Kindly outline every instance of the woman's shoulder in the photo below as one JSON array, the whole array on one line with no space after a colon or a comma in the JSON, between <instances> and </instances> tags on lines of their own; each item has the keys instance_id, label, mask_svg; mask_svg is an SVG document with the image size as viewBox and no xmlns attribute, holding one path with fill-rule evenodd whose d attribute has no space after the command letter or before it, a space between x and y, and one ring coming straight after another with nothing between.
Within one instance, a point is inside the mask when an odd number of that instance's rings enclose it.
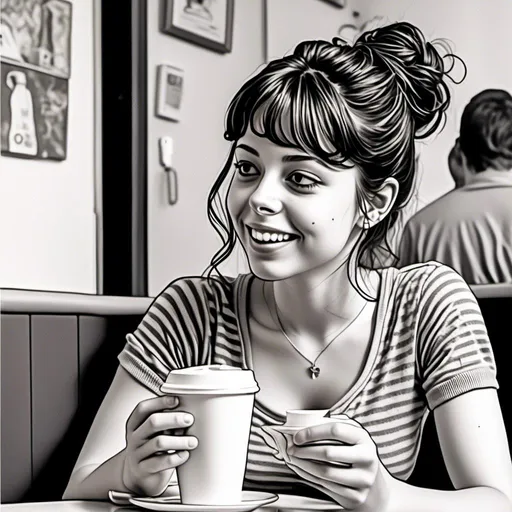
<instances>
[{"instance_id":1,"label":"woman's shoulder","mask_svg":"<svg viewBox=\"0 0 512 512\"><path fill-rule=\"evenodd\" d=\"M193 298L195 302L212 302L231 303L237 286L248 276L245 274L241 274L235 277L227 276L204 276L196 275L182 276L168 283L156 297L155 301L163 302L176 301L182 301L186 298Z\"/></svg>"},{"instance_id":2,"label":"woman's shoulder","mask_svg":"<svg viewBox=\"0 0 512 512\"><path fill-rule=\"evenodd\" d=\"M437 261L428 261L424 263L417 263L400 268L390 268L385 270L391 273L393 294L396 298L404 296L417 302L421 300L425 302L441 302L444 298L456 295L472 293L469 286L459 273L449 266Z\"/></svg>"},{"instance_id":3,"label":"woman's shoulder","mask_svg":"<svg viewBox=\"0 0 512 512\"><path fill-rule=\"evenodd\" d=\"M401 268L392 268L388 269L393 273L395 287L412 291L416 290L419 293L424 293L430 290L443 286L448 286L453 285L465 288L470 288L460 274L456 270L445 264L434 260L426 262L408 265Z\"/></svg>"}]
</instances>

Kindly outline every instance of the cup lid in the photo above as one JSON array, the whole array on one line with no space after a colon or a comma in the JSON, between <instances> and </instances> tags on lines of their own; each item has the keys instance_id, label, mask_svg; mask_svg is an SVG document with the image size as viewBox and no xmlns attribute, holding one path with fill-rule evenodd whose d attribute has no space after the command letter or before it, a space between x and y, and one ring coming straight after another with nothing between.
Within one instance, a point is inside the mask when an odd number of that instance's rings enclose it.
<instances>
[{"instance_id":1,"label":"cup lid","mask_svg":"<svg viewBox=\"0 0 512 512\"><path fill-rule=\"evenodd\" d=\"M160 388L163 393L176 394L243 394L256 393L259 389L252 370L235 367L229 365L217 364L204 365L173 370L170 371L165 382Z\"/></svg>"},{"instance_id":2,"label":"cup lid","mask_svg":"<svg viewBox=\"0 0 512 512\"><path fill-rule=\"evenodd\" d=\"M306 427L314 425L320 422L319 420L325 421L325 419L328 415L330 409L295 409L291 410L286 410L286 418L285 427Z\"/></svg>"}]
</instances>

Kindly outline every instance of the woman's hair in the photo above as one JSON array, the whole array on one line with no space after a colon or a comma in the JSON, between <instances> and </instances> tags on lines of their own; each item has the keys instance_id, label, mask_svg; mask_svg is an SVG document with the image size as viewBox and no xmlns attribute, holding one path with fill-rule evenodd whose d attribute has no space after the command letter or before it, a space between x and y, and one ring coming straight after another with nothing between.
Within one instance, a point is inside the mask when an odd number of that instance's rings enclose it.
<instances>
[{"instance_id":1,"label":"woman's hair","mask_svg":"<svg viewBox=\"0 0 512 512\"><path fill-rule=\"evenodd\" d=\"M506 90L492 89L487 89L474 96L465 108L461 118L460 134L459 141L461 150L467 158L468 162L475 172L481 172L487 169L508 170L512 167L512 97Z\"/></svg>"},{"instance_id":2,"label":"woman's hair","mask_svg":"<svg viewBox=\"0 0 512 512\"><path fill-rule=\"evenodd\" d=\"M397 220L400 209L407 203L413 189L415 173L415 140L429 136L442 124L450 99L445 62L434 46L426 40L419 29L407 22L400 22L362 33L352 45L339 38L334 38L332 43L320 40L299 43L292 54L272 61L245 83L232 100L227 111L225 138L233 143L227 162L210 191L208 206L209 219L223 240L223 247L211 258L210 273L230 255L236 242L236 235L220 193L221 186L230 172L236 143L250 127L255 133L281 146L297 148L320 158L324 161L341 169L356 164L362 173L357 197L361 209L365 211L366 198L379 189L388 177L394 177L399 183L398 196L389 214L379 223L363 231L360 243L355 246L356 264L373 267L378 259L377 249L385 244L389 253L393 254L386 239L387 233Z\"/></svg>"}]
</instances>

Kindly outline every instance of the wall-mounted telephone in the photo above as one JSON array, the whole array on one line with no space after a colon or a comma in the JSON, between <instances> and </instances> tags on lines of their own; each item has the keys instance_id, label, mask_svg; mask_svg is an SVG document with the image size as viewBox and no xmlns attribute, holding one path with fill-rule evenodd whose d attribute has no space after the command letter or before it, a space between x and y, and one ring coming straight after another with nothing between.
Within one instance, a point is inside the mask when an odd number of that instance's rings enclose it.
<instances>
[{"instance_id":1,"label":"wall-mounted telephone","mask_svg":"<svg viewBox=\"0 0 512 512\"><path fill-rule=\"evenodd\" d=\"M176 171L172 166L173 144L172 137L166 136L159 139L160 161L167 175L167 184L169 204L173 205L177 203L178 197L178 190L177 175Z\"/></svg>"}]
</instances>

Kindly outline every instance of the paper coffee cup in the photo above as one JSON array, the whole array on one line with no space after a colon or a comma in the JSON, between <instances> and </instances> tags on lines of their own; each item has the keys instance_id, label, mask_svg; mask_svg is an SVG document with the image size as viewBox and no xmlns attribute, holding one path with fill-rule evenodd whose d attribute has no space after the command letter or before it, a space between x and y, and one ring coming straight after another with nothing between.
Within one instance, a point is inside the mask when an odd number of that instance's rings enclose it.
<instances>
[{"instance_id":1,"label":"paper coffee cup","mask_svg":"<svg viewBox=\"0 0 512 512\"><path fill-rule=\"evenodd\" d=\"M180 401L179 410L192 414L195 420L192 426L187 429L187 435L194 435L198 440L198 446L190 452L190 458L176 469L182 504L199 505L233 505L241 502L242 490L245 473L250 430L255 394L259 389L252 371L225 365L206 365L175 370L171 371L161 389L163 393L178 396Z\"/></svg>"}]
</instances>

